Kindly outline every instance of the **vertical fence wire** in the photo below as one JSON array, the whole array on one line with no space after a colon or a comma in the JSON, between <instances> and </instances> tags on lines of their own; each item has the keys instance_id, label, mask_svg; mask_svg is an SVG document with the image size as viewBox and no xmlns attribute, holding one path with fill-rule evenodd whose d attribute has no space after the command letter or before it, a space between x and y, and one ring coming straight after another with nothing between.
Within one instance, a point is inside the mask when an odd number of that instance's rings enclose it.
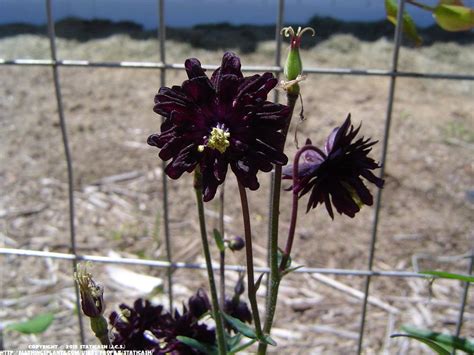
<instances>
[{"instance_id":1,"label":"vertical fence wire","mask_svg":"<svg viewBox=\"0 0 474 355\"><path fill-rule=\"evenodd\" d=\"M392 117L393 106L395 95L395 87L397 75L399 53L401 45L403 24L403 16L405 0L398 0L398 4L397 21L395 29L394 41L394 45L391 68L393 74L390 79L387 108L386 113L383 143L382 153L380 163L381 163L380 178L384 178L387 158L389 137ZM377 193L373 220L369 254L368 259L368 270L372 272L375 252L375 245L377 237L379 218L381 206L382 194L383 189L377 189ZM364 287L364 296L362 304L361 317L360 321L357 353L361 354L362 350L365 324L371 277L367 276Z\"/></svg>"},{"instance_id":2,"label":"vertical fence wire","mask_svg":"<svg viewBox=\"0 0 474 355\"><path fill-rule=\"evenodd\" d=\"M71 252L75 257L72 262L73 272L76 272L77 268L77 253L76 244L75 221L73 175L73 169L72 158L69 146L67 130L62 99L58 68L56 64L57 60L57 55L55 39L56 38L55 29L51 0L46 0L46 7L48 27L48 35L50 44L51 58L53 63L52 66L53 78L59 118L63 143L67 168L68 182L69 223L70 235L70 248ZM79 290L77 283L74 280L75 296L75 302L77 310L81 344L85 344L85 337L83 321L81 309Z\"/></svg>"},{"instance_id":3,"label":"vertical fence wire","mask_svg":"<svg viewBox=\"0 0 474 355\"><path fill-rule=\"evenodd\" d=\"M162 202L163 210L163 216L166 256L166 260L170 263L172 263L172 255L170 235L169 224L169 214L168 191L168 180L165 172L166 162L162 161L161 165L163 198ZM160 70L160 86L163 87L166 85L166 32L165 15L165 0L158 0L159 24L159 29L158 33L160 50L160 60L163 66ZM174 270L173 268L167 268L167 280L168 286L169 308L172 313L173 307L173 281L172 274ZM162 116L162 121L165 119Z\"/></svg>"}]
</instances>

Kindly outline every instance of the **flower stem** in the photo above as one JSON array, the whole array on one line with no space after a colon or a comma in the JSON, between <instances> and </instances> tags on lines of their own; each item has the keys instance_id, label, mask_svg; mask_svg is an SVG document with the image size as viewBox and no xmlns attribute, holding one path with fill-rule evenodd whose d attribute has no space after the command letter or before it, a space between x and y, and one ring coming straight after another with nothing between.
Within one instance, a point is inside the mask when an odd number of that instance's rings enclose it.
<instances>
[{"instance_id":1,"label":"flower stem","mask_svg":"<svg viewBox=\"0 0 474 355\"><path fill-rule=\"evenodd\" d=\"M206 226L202 196L202 177L198 167L195 173L194 182L194 186L198 211L201 236L204 255L205 258L211 296L213 318L216 324L216 329L218 349L220 355L224 355L227 353L224 328L222 317L220 312L218 299L212 264L207 236Z\"/></svg>"},{"instance_id":2,"label":"flower stem","mask_svg":"<svg viewBox=\"0 0 474 355\"><path fill-rule=\"evenodd\" d=\"M219 282L220 280L220 305L221 309L224 309L225 301L225 249L220 252L220 277ZM224 189L225 183L223 183L221 187L220 194L220 198L219 221L219 231L221 235L221 238L224 238L224 232L225 234L224 225L224 200L225 202Z\"/></svg>"},{"instance_id":3,"label":"flower stem","mask_svg":"<svg viewBox=\"0 0 474 355\"><path fill-rule=\"evenodd\" d=\"M250 222L249 210L247 197L245 188L240 182L238 183L241 201L245 236L246 260L247 264L247 268L248 296L252 311L252 314L256 330L256 334L258 339L262 339L262 330L261 326L260 319L256 297L256 293L254 277L253 252L252 247L251 227Z\"/></svg>"},{"instance_id":4,"label":"flower stem","mask_svg":"<svg viewBox=\"0 0 474 355\"><path fill-rule=\"evenodd\" d=\"M301 156L305 151L310 150L314 150L319 153L323 153L317 148L311 145L305 145L296 152L293 164L293 188L292 211L289 231L287 240L285 250L283 254L279 268L279 272L282 273L287 267L287 263L289 259L291 253L294 237L296 226L298 211L298 192L297 186L299 171L299 161Z\"/></svg>"},{"instance_id":5,"label":"flower stem","mask_svg":"<svg viewBox=\"0 0 474 355\"><path fill-rule=\"evenodd\" d=\"M267 302L265 322L263 330L265 334L269 334L271 330L276 309L280 278L278 259L278 243L279 227L280 199L281 187L282 167L277 165L275 168L272 193L272 203L270 216L271 220L271 226L269 236L269 244L270 278L269 287L267 293ZM286 140L295 105L298 98L298 94L293 94L287 93L287 104L290 109L288 116L286 125L283 129L282 132ZM258 349L258 354L265 354L266 352L267 345L263 343L260 343Z\"/></svg>"},{"instance_id":6,"label":"flower stem","mask_svg":"<svg viewBox=\"0 0 474 355\"><path fill-rule=\"evenodd\" d=\"M414 0L407 0L407 2L411 4L424 10L426 10L432 12L436 9L435 8L427 5L425 4L420 3Z\"/></svg>"}]
</instances>

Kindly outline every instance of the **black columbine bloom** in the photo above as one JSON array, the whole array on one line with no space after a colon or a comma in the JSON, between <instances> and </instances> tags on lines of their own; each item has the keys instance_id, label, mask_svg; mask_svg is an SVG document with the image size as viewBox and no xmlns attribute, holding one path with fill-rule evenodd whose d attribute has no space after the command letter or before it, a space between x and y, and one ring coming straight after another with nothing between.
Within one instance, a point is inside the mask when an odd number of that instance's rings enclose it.
<instances>
[{"instance_id":1,"label":"black columbine bloom","mask_svg":"<svg viewBox=\"0 0 474 355\"><path fill-rule=\"evenodd\" d=\"M270 72L243 78L240 60L235 54L228 52L223 55L221 66L208 78L199 61L194 58L186 60L185 67L189 78L180 86L162 87L155 97L154 111L165 117L160 133L151 135L148 139L148 144L160 148L159 157L166 161L171 159L164 172L172 179L177 179L185 172L191 172L199 165L202 174L203 200L208 201L214 197L217 187L223 183L229 165L242 185L252 190L258 189L259 183L256 175L259 170L269 172L274 164L283 165L287 163L287 156L282 153L284 141L283 135L280 131L287 122L289 111L287 106L266 101L269 91L276 86L277 80Z\"/></svg>"},{"instance_id":2,"label":"black columbine bloom","mask_svg":"<svg viewBox=\"0 0 474 355\"><path fill-rule=\"evenodd\" d=\"M353 218L363 205L373 205L373 197L361 179L364 178L381 189L385 181L372 174L373 170L381 167L373 159L367 156L376 142L362 137L354 141L361 127L355 129L351 122L350 113L342 126L335 128L327 139L324 152L313 146L302 153L298 166L298 175L296 183L292 188L300 197L310 192L307 208L307 212L318 205L324 203L330 216L334 220L333 205L340 214L344 214ZM283 170L284 178L293 179L293 167L287 166ZM311 141L307 140L306 144L311 146Z\"/></svg>"},{"instance_id":3,"label":"black columbine bloom","mask_svg":"<svg viewBox=\"0 0 474 355\"><path fill-rule=\"evenodd\" d=\"M114 329L112 344L124 346L125 350L151 350L155 355L170 354L174 355L183 354L203 354L176 339L180 336L186 336L213 347L216 341L215 331L199 321L200 317L210 310L209 299L203 290L198 290L198 292L188 300L188 307L184 306L182 314L176 310L173 314L165 311L161 305L154 306L147 300L139 299L135 301L132 308L124 304L120 305L120 312L112 312L109 321Z\"/></svg>"}]
</instances>

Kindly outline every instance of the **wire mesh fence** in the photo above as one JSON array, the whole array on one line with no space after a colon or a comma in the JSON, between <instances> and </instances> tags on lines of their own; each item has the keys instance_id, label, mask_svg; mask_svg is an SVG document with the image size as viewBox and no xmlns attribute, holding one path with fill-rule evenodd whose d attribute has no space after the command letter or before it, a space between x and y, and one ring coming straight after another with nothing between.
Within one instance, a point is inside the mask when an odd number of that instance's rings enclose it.
<instances>
[{"instance_id":1,"label":"wire mesh fence","mask_svg":"<svg viewBox=\"0 0 474 355\"><path fill-rule=\"evenodd\" d=\"M59 253L24 249L0 248L0 255L10 255L70 260L74 271L79 261L131 265L141 265L167 269L167 284L169 307L173 309L173 269L206 269L204 264L182 262L173 258L170 239L168 188L167 180L163 172L161 181L163 192L162 202L164 237L166 253L166 261L159 261L84 254L79 252L76 243L74 180L74 162L71 156L64 108L61 90L61 82L58 68L63 67L142 69L147 69L159 72L160 86L165 86L167 70L184 70L184 64L168 63L166 53L166 23L165 0L158 0L158 18L159 62L110 62L79 60L58 59L57 52L52 0L45 0L48 25L48 34L50 50L50 59L0 59L0 65L9 66L46 66L52 69L54 89L67 167L69 229L70 243L70 253ZM453 73L438 73L403 71L399 70L399 56L402 40L402 15L406 0L399 0L398 24L395 28L392 57L389 69L322 68L314 67L304 68L307 75L335 75L389 77L388 97L386 105L385 124L380 161L382 165L380 176L384 176L385 172L394 103L396 95L396 86L397 78L404 77L430 80L474 80L474 75ZM359 354L363 351L367 309L372 277L386 277L419 278L423 276L415 272L374 270L374 263L382 198L382 190L378 190L373 215L370 241L367 247L369 251L366 269L361 270L347 269L304 267L296 270L296 274L307 273L354 276L364 278L362 304L360 314L360 322L357 341ZM276 2L277 12L275 31L275 54L274 65L251 65L243 66L242 71L252 72L272 71L277 77L282 73L281 58L282 39L280 32L285 16L285 0L280 0ZM456 335L460 334L469 290L468 283L465 284L459 306L456 328ZM81 343L85 343L84 327L81 312L78 312L79 335ZM245 268L237 265L226 265L227 270L240 271ZM80 309L79 293L76 285L76 307ZM266 272L270 270L266 267L258 267L255 271ZM218 65L203 65L207 69L215 69ZM472 260L466 273L472 273Z\"/></svg>"}]
</instances>

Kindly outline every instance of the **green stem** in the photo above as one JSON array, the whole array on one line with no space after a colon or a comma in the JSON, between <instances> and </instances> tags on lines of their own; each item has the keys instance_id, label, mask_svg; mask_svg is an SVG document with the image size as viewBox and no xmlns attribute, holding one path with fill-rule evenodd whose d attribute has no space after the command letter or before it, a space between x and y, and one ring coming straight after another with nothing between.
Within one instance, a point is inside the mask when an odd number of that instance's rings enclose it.
<instances>
[{"instance_id":1,"label":"green stem","mask_svg":"<svg viewBox=\"0 0 474 355\"><path fill-rule=\"evenodd\" d=\"M280 198L281 188L282 166L275 166L275 169L272 194L271 219L270 239L269 243L270 263L270 277L269 288L267 294L267 304L265 321L263 331L266 334L270 334L276 309L277 300L280 281L280 275L278 261L278 242L279 228ZM287 124L282 131L286 139L295 105L298 98L298 94L293 94L287 93L287 104L290 109L287 120ZM258 349L258 354L266 354L267 345L263 343L260 343Z\"/></svg>"},{"instance_id":2,"label":"green stem","mask_svg":"<svg viewBox=\"0 0 474 355\"><path fill-rule=\"evenodd\" d=\"M110 346L110 340L108 334L108 324L106 318L101 315L97 317L92 317L90 318L90 322L91 328L96 336L98 338L102 345L105 345Z\"/></svg>"},{"instance_id":3,"label":"green stem","mask_svg":"<svg viewBox=\"0 0 474 355\"><path fill-rule=\"evenodd\" d=\"M225 355L227 351L222 317L220 312L218 299L212 264L207 236L203 202L202 199L202 177L200 171L197 169L195 173L194 181L194 185L198 210L200 228L203 250L204 256L205 258L211 296L213 318L216 324L216 330L219 355Z\"/></svg>"},{"instance_id":4,"label":"green stem","mask_svg":"<svg viewBox=\"0 0 474 355\"><path fill-rule=\"evenodd\" d=\"M411 4L424 10L426 10L432 12L436 9L435 8L418 2L414 0L407 0L407 2Z\"/></svg>"},{"instance_id":5,"label":"green stem","mask_svg":"<svg viewBox=\"0 0 474 355\"><path fill-rule=\"evenodd\" d=\"M224 309L225 301L225 249L220 252L220 280L219 278L220 284L220 305L221 309ZM223 240L224 238L225 229L224 224L224 189L225 183L221 184L220 197L219 221L219 231Z\"/></svg>"},{"instance_id":6,"label":"green stem","mask_svg":"<svg viewBox=\"0 0 474 355\"><path fill-rule=\"evenodd\" d=\"M240 182L238 183L241 200L243 220L244 225L246 254L247 268L248 296L252 311L252 314L256 330L256 334L258 339L262 339L262 331L256 296L256 291L255 287L254 274L253 255L251 231L250 219L247 196L246 193L245 188Z\"/></svg>"}]
</instances>

